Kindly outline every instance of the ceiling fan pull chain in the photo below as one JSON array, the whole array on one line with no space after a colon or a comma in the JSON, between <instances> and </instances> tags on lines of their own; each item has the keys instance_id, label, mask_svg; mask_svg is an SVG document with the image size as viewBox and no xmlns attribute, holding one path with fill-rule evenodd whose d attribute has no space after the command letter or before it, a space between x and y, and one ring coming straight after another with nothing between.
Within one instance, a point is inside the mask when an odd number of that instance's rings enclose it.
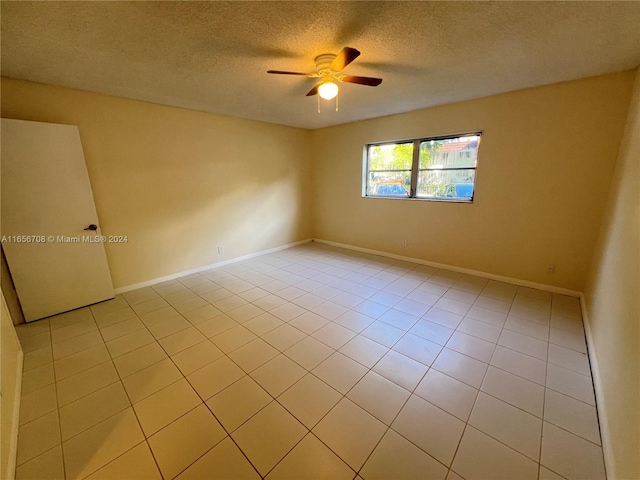
<instances>
[{"instance_id":1,"label":"ceiling fan pull chain","mask_svg":"<svg viewBox=\"0 0 640 480\"><path fill-rule=\"evenodd\" d=\"M339 91L338 94L336 96L336 106L335 111L338 112L339 110Z\"/></svg>"},{"instance_id":2,"label":"ceiling fan pull chain","mask_svg":"<svg viewBox=\"0 0 640 480\"><path fill-rule=\"evenodd\" d=\"M320 112L320 98L321 97L317 96L317 110L319 114Z\"/></svg>"}]
</instances>

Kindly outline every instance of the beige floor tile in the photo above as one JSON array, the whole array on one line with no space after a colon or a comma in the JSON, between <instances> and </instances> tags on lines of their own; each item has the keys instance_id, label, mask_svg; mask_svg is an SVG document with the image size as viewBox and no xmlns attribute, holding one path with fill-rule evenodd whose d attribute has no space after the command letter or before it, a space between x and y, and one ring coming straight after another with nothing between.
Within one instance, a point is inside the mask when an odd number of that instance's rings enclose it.
<instances>
[{"instance_id":1,"label":"beige floor tile","mask_svg":"<svg viewBox=\"0 0 640 480\"><path fill-rule=\"evenodd\" d=\"M481 339L495 344L498 340L501 332L500 328L480 321L468 318L465 318L457 328L458 331Z\"/></svg>"},{"instance_id":2,"label":"beige floor tile","mask_svg":"<svg viewBox=\"0 0 640 480\"><path fill-rule=\"evenodd\" d=\"M40 320L33 322L20 324L15 326L15 330L18 337L20 341L21 341L32 336L48 333L50 332L50 320Z\"/></svg>"},{"instance_id":3,"label":"beige floor tile","mask_svg":"<svg viewBox=\"0 0 640 480\"><path fill-rule=\"evenodd\" d=\"M286 350L306 337L306 334L288 324L284 324L263 335L262 338L281 352Z\"/></svg>"},{"instance_id":4,"label":"beige floor tile","mask_svg":"<svg viewBox=\"0 0 640 480\"><path fill-rule=\"evenodd\" d=\"M137 372L162 360L167 358L165 351L155 342L154 342L115 358L113 362L121 378L124 378Z\"/></svg>"},{"instance_id":5,"label":"beige floor tile","mask_svg":"<svg viewBox=\"0 0 640 480\"><path fill-rule=\"evenodd\" d=\"M49 346L51 346L51 333L45 332L29 337L20 339L20 345L25 353L33 352Z\"/></svg>"},{"instance_id":6,"label":"beige floor tile","mask_svg":"<svg viewBox=\"0 0 640 480\"><path fill-rule=\"evenodd\" d=\"M271 293L259 299L252 302L253 303L260 308L266 311L270 311L286 303L286 300Z\"/></svg>"},{"instance_id":7,"label":"beige floor tile","mask_svg":"<svg viewBox=\"0 0 640 480\"><path fill-rule=\"evenodd\" d=\"M230 435L261 474L266 475L304 436L309 431L277 402L272 402Z\"/></svg>"},{"instance_id":8,"label":"beige floor tile","mask_svg":"<svg viewBox=\"0 0 640 480\"><path fill-rule=\"evenodd\" d=\"M325 301L325 302L313 308L312 311L317 314L329 320L333 321L339 316L345 313L349 309L344 306L334 302L330 301Z\"/></svg>"},{"instance_id":9,"label":"beige floor tile","mask_svg":"<svg viewBox=\"0 0 640 480\"><path fill-rule=\"evenodd\" d=\"M154 338L148 330L144 329L120 337L106 343L106 345L112 358L115 358L149 344L155 342Z\"/></svg>"},{"instance_id":10,"label":"beige floor tile","mask_svg":"<svg viewBox=\"0 0 640 480\"><path fill-rule=\"evenodd\" d=\"M151 300L146 301L132 306L132 308L137 315L142 315L170 306L162 297L158 297Z\"/></svg>"},{"instance_id":11,"label":"beige floor tile","mask_svg":"<svg viewBox=\"0 0 640 480\"><path fill-rule=\"evenodd\" d=\"M226 356L220 358L187 376L187 379L203 400L207 400L230 385L246 375L245 372Z\"/></svg>"},{"instance_id":12,"label":"beige floor tile","mask_svg":"<svg viewBox=\"0 0 640 480\"><path fill-rule=\"evenodd\" d=\"M405 331L381 321L377 320L370 325L359 334L389 348L391 348L405 333Z\"/></svg>"},{"instance_id":13,"label":"beige floor tile","mask_svg":"<svg viewBox=\"0 0 640 480\"><path fill-rule=\"evenodd\" d=\"M53 351L53 356L56 360L82 351L95 346L103 344L103 339L98 329L87 333L76 336L67 340L61 341L52 345Z\"/></svg>"},{"instance_id":14,"label":"beige floor tile","mask_svg":"<svg viewBox=\"0 0 640 480\"><path fill-rule=\"evenodd\" d=\"M541 385L545 385L546 369L546 363L534 357L528 356L507 348L498 345L495 350L491 360L490 364L501 369L529 380Z\"/></svg>"},{"instance_id":15,"label":"beige floor tile","mask_svg":"<svg viewBox=\"0 0 640 480\"><path fill-rule=\"evenodd\" d=\"M360 473L365 480L413 479L423 478L427 479L445 479L447 472L447 468L430 456L392 430L388 430L383 438L365 464Z\"/></svg>"},{"instance_id":16,"label":"beige floor tile","mask_svg":"<svg viewBox=\"0 0 640 480\"><path fill-rule=\"evenodd\" d=\"M271 402L273 398L252 379L247 375L220 392L207 401L207 404L216 417L228 432L232 432Z\"/></svg>"},{"instance_id":17,"label":"beige floor tile","mask_svg":"<svg viewBox=\"0 0 640 480\"><path fill-rule=\"evenodd\" d=\"M55 411L40 417L33 421L20 426L18 434L17 465L19 466L49 450L61 443L60 430L58 417L58 413Z\"/></svg>"},{"instance_id":18,"label":"beige floor tile","mask_svg":"<svg viewBox=\"0 0 640 480\"><path fill-rule=\"evenodd\" d=\"M193 327L189 327L185 329L163 338L158 341L162 347L169 355L173 355L196 344L206 340L206 337L197 329Z\"/></svg>"},{"instance_id":19,"label":"beige floor tile","mask_svg":"<svg viewBox=\"0 0 640 480\"><path fill-rule=\"evenodd\" d=\"M600 434L596 408L595 407L549 389L546 388L545 397L544 420L564 429L572 433L588 440L598 445L601 445Z\"/></svg>"},{"instance_id":20,"label":"beige floor tile","mask_svg":"<svg viewBox=\"0 0 640 480\"><path fill-rule=\"evenodd\" d=\"M82 308L63 313L50 317L49 322L51 329L61 328L65 326L85 320L93 318L93 316L91 308L84 307ZM109 302L117 304L118 308L123 308L127 303L118 303L122 300L117 301L113 300ZM38 323L42 321L43 320L39 320Z\"/></svg>"},{"instance_id":21,"label":"beige floor tile","mask_svg":"<svg viewBox=\"0 0 640 480\"><path fill-rule=\"evenodd\" d=\"M523 455L477 430L472 427L467 427L464 434L452 466L453 470L468 480L492 479L499 480L512 480L516 478L520 480L536 480L538 473L538 464Z\"/></svg>"},{"instance_id":22,"label":"beige floor tile","mask_svg":"<svg viewBox=\"0 0 640 480\"><path fill-rule=\"evenodd\" d=\"M419 321L419 317L412 315L406 313L392 308L386 312L377 319L382 322L383 322L405 331L409 330Z\"/></svg>"},{"instance_id":23,"label":"beige floor tile","mask_svg":"<svg viewBox=\"0 0 640 480\"><path fill-rule=\"evenodd\" d=\"M310 335L329 323L329 320L313 312L308 311L292 319L289 323L290 325L307 334Z\"/></svg>"},{"instance_id":24,"label":"beige floor tile","mask_svg":"<svg viewBox=\"0 0 640 480\"><path fill-rule=\"evenodd\" d=\"M229 357L246 372L249 373L279 354L279 351L260 338L257 338L230 353Z\"/></svg>"},{"instance_id":25,"label":"beige floor tile","mask_svg":"<svg viewBox=\"0 0 640 480\"><path fill-rule=\"evenodd\" d=\"M218 335L240 325L236 321L224 314L220 314L211 319L195 324L196 328L208 338Z\"/></svg>"},{"instance_id":26,"label":"beige floor tile","mask_svg":"<svg viewBox=\"0 0 640 480\"><path fill-rule=\"evenodd\" d=\"M406 389L412 391L418 384L428 370L427 366L393 350L390 350L373 368L372 370Z\"/></svg>"},{"instance_id":27,"label":"beige floor tile","mask_svg":"<svg viewBox=\"0 0 640 480\"><path fill-rule=\"evenodd\" d=\"M460 353L444 348L436 360L433 364L433 368L467 384L475 388L479 388L482 382L487 369L488 365L482 362L478 361Z\"/></svg>"},{"instance_id":28,"label":"beige floor tile","mask_svg":"<svg viewBox=\"0 0 640 480\"><path fill-rule=\"evenodd\" d=\"M224 356L223 352L209 341L205 341L188 348L176 354L171 357L174 362L185 376Z\"/></svg>"},{"instance_id":29,"label":"beige floor tile","mask_svg":"<svg viewBox=\"0 0 640 480\"><path fill-rule=\"evenodd\" d=\"M119 381L118 374L112 362L108 361L77 374L57 382L56 386L59 408L115 382Z\"/></svg>"},{"instance_id":30,"label":"beige floor tile","mask_svg":"<svg viewBox=\"0 0 640 480\"><path fill-rule=\"evenodd\" d=\"M555 365L549 364L547 367L547 378L546 385L547 387L586 403L595 407L595 399L592 382L591 378Z\"/></svg>"},{"instance_id":31,"label":"beige floor tile","mask_svg":"<svg viewBox=\"0 0 640 480\"><path fill-rule=\"evenodd\" d=\"M210 305L200 297L196 296L191 298L184 300L180 302L174 303L172 305L177 311L184 315L186 313L195 310L195 309L204 307Z\"/></svg>"},{"instance_id":32,"label":"beige floor tile","mask_svg":"<svg viewBox=\"0 0 640 480\"><path fill-rule=\"evenodd\" d=\"M239 325L232 328L210 338L213 343L225 353L229 353L234 350L244 345L257 338L251 331L240 325Z\"/></svg>"},{"instance_id":33,"label":"beige floor tile","mask_svg":"<svg viewBox=\"0 0 640 480\"><path fill-rule=\"evenodd\" d=\"M532 459L537 462L539 458L542 426L542 420L538 418L491 396L481 392L478 397L469 420L470 425Z\"/></svg>"},{"instance_id":34,"label":"beige floor tile","mask_svg":"<svg viewBox=\"0 0 640 480\"><path fill-rule=\"evenodd\" d=\"M112 360L105 345L99 345L56 361L54 363L56 378L58 382L61 380L96 366L107 361Z\"/></svg>"},{"instance_id":35,"label":"beige floor tile","mask_svg":"<svg viewBox=\"0 0 640 480\"><path fill-rule=\"evenodd\" d=\"M502 328L505 322L507 317L507 313L509 309L507 303L507 308L505 312L501 313L497 311L479 306L476 301L476 304L472 306L468 312L467 311L466 317L480 321L497 327Z\"/></svg>"},{"instance_id":36,"label":"beige floor tile","mask_svg":"<svg viewBox=\"0 0 640 480\"><path fill-rule=\"evenodd\" d=\"M531 337L507 330L503 330L500 337L498 344L524 354L532 356L541 360L546 361L547 359L548 343Z\"/></svg>"},{"instance_id":37,"label":"beige floor tile","mask_svg":"<svg viewBox=\"0 0 640 480\"><path fill-rule=\"evenodd\" d=\"M107 419L65 442L63 446L66 475L68 479L77 479L84 478L118 457L142 441L144 437L132 409L129 408Z\"/></svg>"},{"instance_id":38,"label":"beige floor tile","mask_svg":"<svg viewBox=\"0 0 640 480\"><path fill-rule=\"evenodd\" d=\"M288 322L293 319L302 314L307 310L297 305L287 302L272 309L268 312L270 313L278 318L283 321Z\"/></svg>"},{"instance_id":39,"label":"beige floor tile","mask_svg":"<svg viewBox=\"0 0 640 480\"><path fill-rule=\"evenodd\" d=\"M140 318L144 324L148 327L165 321L180 316L178 312L174 308L170 306L166 306L149 312L148 313L140 314Z\"/></svg>"},{"instance_id":40,"label":"beige floor tile","mask_svg":"<svg viewBox=\"0 0 640 480\"><path fill-rule=\"evenodd\" d=\"M385 425L356 404L344 397L312 430L315 435L353 469L357 471L360 469L383 435L386 429Z\"/></svg>"},{"instance_id":41,"label":"beige floor tile","mask_svg":"<svg viewBox=\"0 0 640 480\"><path fill-rule=\"evenodd\" d=\"M146 436L150 436L195 407L201 403L201 399L185 379L181 379L133 405L137 417Z\"/></svg>"},{"instance_id":42,"label":"beige floor tile","mask_svg":"<svg viewBox=\"0 0 640 480\"><path fill-rule=\"evenodd\" d=\"M129 305L135 305L160 297L151 287L146 287L123 293L122 295Z\"/></svg>"},{"instance_id":43,"label":"beige floor tile","mask_svg":"<svg viewBox=\"0 0 640 480\"><path fill-rule=\"evenodd\" d=\"M367 372L367 368L354 360L339 352L336 352L315 368L312 373L319 378L342 394L346 394Z\"/></svg>"},{"instance_id":44,"label":"beige floor tile","mask_svg":"<svg viewBox=\"0 0 640 480\"><path fill-rule=\"evenodd\" d=\"M495 348L495 344L470 335L468 335L457 330L451 337L447 343L446 347L449 349L454 350L483 362L489 363L493 354Z\"/></svg>"},{"instance_id":45,"label":"beige floor tile","mask_svg":"<svg viewBox=\"0 0 640 480\"><path fill-rule=\"evenodd\" d=\"M339 349L356 335L354 332L340 325L331 322L326 325L315 332L312 336L313 337L318 340L334 349Z\"/></svg>"},{"instance_id":46,"label":"beige floor tile","mask_svg":"<svg viewBox=\"0 0 640 480\"><path fill-rule=\"evenodd\" d=\"M370 299L365 300L354 307L352 310L360 313L372 318L373 319L377 319L390 309L389 307L371 300L372 296Z\"/></svg>"},{"instance_id":47,"label":"beige floor tile","mask_svg":"<svg viewBox=\"0 0 640 480\"><path fill-rule=\"evenodd\" d=\"M307 374L277 398L278 402L282 405L309 429L313 428L331 409L342 397L338 392L311 374Z\"/></svg>"},{"instance_id":48,"label":"beige floor tile","mask_svg":"<svg viewBox=\"0 0 640 480\"><path fill-rule=\"evenodd\" d=\"M436 358L442 349L440 345L412 334L408 333L393 346L393 350L405 355L425 365L430 366Z\"/></svg>"},{"instance_id":49,"label":"beige floor tile","mask_svg":"<svg viewBox=\"0 0 640 480\"><path fill-rule=\"evenodd\" d=\"M388 348L380 344L362 336L358 335L343 346L339 351L345 355L360 363L366 367L371 368L389 351Z\"/></svg>"},{"instance_id":50,"label":"beige floor tile","mask_svg":"<svg viewBox=\"0 0 640 480\"><path fill-rule=\"evenodd\" d=\"M52 343L55 345L56 343L65 342L78 336L99 330L96 323L92 318L79 322L56 329L52 329L51 334ZM55 347L54 349L54 359L55 357Z\"/></svg>"},{"instance_id":51,"label":"beige floor tile","mask_svg":"<svg viewBox=\"0 0 640 480\"><path fill-rule=\"evenodd\" d=\"M207 305L197 308L188 312L183 313L183 315L191 324L196 325L202 323L206 321L214 318L222 313L220 310L211 305L207 304Z\"/></svg>"},{"instance_id":52,"label":"beige floor tile","mask_svg":"<svg viewBox=\"0 0 640 480\"><path fill-rule=\"evenodd\" d=\"M268 313L264 313L244 323L243 326L251 331L256 335L261 336L270 331L284 324L284 322L276 317Z\"/></svg>"},{"instance_id":53,"label":"beige floor tile","mask_svg":"<svg viewBox=\"0 0 640 480\"><path fill-rule=\"evenodd\" d=\"M573 350L552 344L549 344L549 363L551 363L584 375L590 376L591 374L588 356L584 353Z\"/></svg>"},{"instance_id":54,"label":"beige floor tile","mask_svg":"<svg viewBox=\"0 0 640 480\"><path fill-rule=\"evenodd\" d=\"M241 324L250 320L264 313L265 311L250 303L229 311L227 315L232 318L236 321Z\"/></svg>"},{"instance_id":55,"label":"beige floor tile","mask_svg":"<svg viewBox=\"0 0 640 480\"><path fill-rule=\"evenodd\" d=\"M569 479L606 479L602 450L601 447L548 423L544 421L542 447L541 464Z\"/></svg>"},{"instance_id":56,"label":"beige floor tile","mask_svg":"<svg viewBox=\"0 0 640 480\"><path fill-rule=\"evenodd\" d=\"M124 298L120 297L112 299L89 306L90 311L95 318L99 318L111 312L124 308L125 308L129 305Z\"/></svg>"},{"instance_id":57,"label":"beige floor tile","mask_svg":"<svg viewBox=\"0 0 640 480\"><path fill-rule=\"evenodd\" d=\"M254 479L258 480L261 478L246 458L231 439L227 437L212 449L205 454L177 477L178 480L212 480L212 472L215 472L217 478L224 479L236 479L249 480Z\"/></svg>"},{"instance_id":58,"label":"beige floor tile","mask_svg":"<svg viewBox=\"0 0 640 480\"><path fill-rule=\"evenodd\" d=\"M220 300L213 303L214 306L222 311L227 314L232 310L234 310L249 303L244 299L236 295L232 294L230 296ZM220 291L215 291L214 294Z\"/></svg>"},{"instance_id":59,"label":"beige floor tile","mask_svg":"<svg viewBox=\"0 0 640 480\"><path fill-rule=\"evenodd\" d=\"M58 410L55 384L50 384L46 386L22 396L20 403L19 425L22 425L32 421L46 414Z\"/></svg>"},{"instance_id":60,"label":"beige floor tile","mask_svg":"<svg viewBox=\"0 0 640 480\"><path fill-rule=\"evenodd\" d=\"M96 323L100 328L104 328L109 326L131 318L135 318L136 314L130 307L126 306L126 307L117 309L101 315L94 315Z\"/></svg>"},{"instance_id":61,"label":"beige floor tile","mask_svg":"<svg viewBox=\"0 0 640 480\"><path fill-rule=\"evenodd\" d=\"M59 409L61 432L63 442L97 424L121 411L130 407L130 402L121 383L117 382L110 385L77 400Z\"/></svg>"},{"instance_id":62,"label":"beige floor tile","mask_svg":"<svg viewBox=\"0 0 640 480\"><path fill-rule=\"evenodd\" d=\"M205 405L201 405L167 426L148 439L149 444L164 478L173 478L185 469L218 443L225 438L226 433Z\"/></svg>"},{"instance_id":63,"label":"beige floor tile","mask_svg":"<svg viewBox=\"0 0 640 480\"><path fill-rule=\"evenodd\" d=\"M283 353L307 370L311 370L332 354L334 350L326 345L311 337L306 337L306 338L297 343Z\"/></svg>"},{"instance_id":64,"label":"beige floor tile","mask_svg":"<svg viewBox=\"0 0 640 480\"><path fill-rule=\"evenodd\" d=\"M387 425L390 425L411 394L410 392L374 372L370 371L346 394L348 398Z\"/></svg>"},{"instance_id":65,"label":"beige floor tile","mask_svg":"<svg viewBox=\"0 0 640 480\"><path fill-rule=\"evenodd\" d=\"M451 329L456 329L463 319L463 315L458 314L445 310L438 308L434 305L422 318L429 321Z\"/></svg>"},{"instance_id":66,"label":"beige floor tile","mask_svg":"<svg viewBox=\"0 0 640 480\"><path fill-rule=\"evenodd\" d=\"M394 430L415 444L430 455L446 465L450 465L463 432L465 423L413 394L391 426Z\"/></svg>"},{"instance_id":67,"label":"beige floor tile","mask_svg":"<svg viewBox=\"0 0 640 480\"><path fill-rule=\"evenodd\" d=\"M272 471L266 478L270 480L319 480L323 479L330 480L349 480L353 479L355 472L310 432L294 448Z\"/></svg>"},{"instance_id":68,"label":"beige floor tile","mask_svg":"<svg viewBox=\"0 0 640 480\"><path fill-rule=\"evenodd\" d=\"M62 447L59 445L50 450L17 467L15 473L16 480L60 480L64 479L64 468L62 452Z\"/></svg>"},{"instance_id":69,"label":"beige floor tile","mask_svg":"<svg viewBox=\"0 0 640 480\"><path fill-rule=\"evenodd\" d=\"M270 394L275 398L305 375L306 370L283 354L280 354L251 373L251 377L259 384Z\"/></svg>"},{"instance_id":70,"label":"beige floor tile","mask_svg":"<svg viewBox=\"0 0 640 480\"><path fill-rule=\"evenodd\" d=\"M445 345L446 343L454 332L454 330L452 329L425 319L422 319L411 328L410 333L418 336L440 345Z\"/></svg>"},{"instance_id":71,"label":"beige floor tile","mask_svg":"<svg viewBox=\"0 0 640 480\"><path fill-rule=\"evenodd\" d=\"M142 442L133 448L112 461L87 478L89 480L115 480L119 479L136 480L162 480L162 477L155 462L148 445L146 442Z\"/></svg>"},{"instance_id":72,"label":"beige floor tile","mask_svg":"<svg viewBox=\"0 0 640 480\"><path fill-rule=\"evenodd\" d=\"M570 332L566 330L562 330L557 328L550 328L549 342L553 344L568 348L583 353L587 353L586 339L583 332Z\"/></svg>"},{"instance_id":73,"label":"beige floor tile","mask_svg":"<svg viewBox=\"0 0 640 480\"><path fill-rule=\"evenodd\" d=\"M183 316L178 316L147 326L148 329L156 340L160 340L173 334L192 327L192 326Z\"/></svg>"},{"instance_id":74,"label":"beige floor tile","mask_svg":"<svg viewBox=\"0 0 640 480\"><path fill-rule=\"evenodd\" d=\"M23 362L23 372L27 372L39 367L53 362L52 347L50 343L47 343L44 347L39 349L33 350L29 352L24 351Z\"/></svg>"},{"instance_id":75,"label":"beige floor tile","mask_svg":"<svg viewBox=\"0 0 640 480\"><path fill-rule=\"evenodd\" d=\"M136 403L165 387L175 382L183 376L170 359L165 359L133 374L123 379L122 381L132 403Z\"/></svg>"},{"instance_id":76,"label":"beige floor tile","mask_svg":"<svg viewBox=\"0 0 640 480\"><path fill-rule=\"evenodd\" d=\"M145 326L139 318L135 317L100 329L100 332L105 342L107 342L145 328Z\"/></svg>"},{"instance_id":77,"label":"beige floor tile","mask_svg":"<svg viewBox=\"0 0 640 480\"><path fill-rule=\"evenodd\" d=\"M538 480L566 480L561 476L541 465L540 468L539 473Z\"/></svg>"},{"instance_id":78,"label":"beige floor tile","mask_svg":"<svg viewBox=\"0 0 640 480\"><path fill-rule=\"evenodd\" d=\"M23 396L32 392L55 382L53 363L48 363L24 372L22 376L22 380L21 395Z\"/></svg>"},{"instance_id":79,"label":"beige floor tile","mask_svg":"<svg viewBox=\"0 0 640 480\"><path fill-rule=\"evenodd\" d=\"M422 317L429 309L429 305L419 301L413 300L409 298L404 298L394 306L394 309L398 310L411 315L418 317Z\"/></svg>"},{"instance_id":80,"label":"beige floor tile","mask_svg":"<svg viewBox=\"0 0 640 480\"><path fill-rule=\"evenodd\" d=\"M529 413L541 418L542 416L544 400L544 387L517 376L491 366L487 370L486 375L480 390L500 399Z\"/></svg>"},{"instance_id":81,"label":"beige floor tile","mask_svg":"<svg viewBox=\"0 0 640 480\"><path fill-rule=\"evenodd\" d=\"M431 369L413 392L417 395L460 419L466 422L470 415L478 393L478 390L472 387L434 369Z\"/></svg>"},{"instance_id":82,"label":"beige floor tile","mask_svg":"<svg viewBox=\"0 0 640 480\"><path fill-rule=\"evenodd\" d=\"M369 325L375 321L375 319L364 314L353 310L351 310L335 319L335 323L351 330L358 333L365 329Z\"/></svg>"}]
</instances>

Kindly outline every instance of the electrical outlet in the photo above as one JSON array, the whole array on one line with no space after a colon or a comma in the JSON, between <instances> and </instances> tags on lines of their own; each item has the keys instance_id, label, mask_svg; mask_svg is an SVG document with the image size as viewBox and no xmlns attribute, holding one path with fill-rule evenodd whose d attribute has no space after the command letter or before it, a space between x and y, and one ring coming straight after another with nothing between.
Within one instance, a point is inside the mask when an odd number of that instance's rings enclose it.
<instances>
[{"instance_id":1,"label":"electrical outlet","mask_svg":"<svg viewBox=\"0 0 640 480\"><path fill-rule=\"evenodd\" d=\"M547 266L546 271L547 273L552 274L555 272L555 265L551 264Z\"/></svg>"},{"instance_id":2,"label":"electrical outlet","mask_svg":"<svg viewBox=\"0 0 640 480\"><path fill-rule=\"evenodd\" d=\"M403 247L407 247L408 245L408 240L405 239L401 241L401 246Z\"/></svg>"},{"instance_id":3,"label":"electrical outlet","mask_svg":"<svg viewBox=\"0 0 640 480\"><path fill-rule=\"evenodd\" d=\"M218 254L224 254L225 250L223 246L218 246Z\"/></svg>"}]
</instances>

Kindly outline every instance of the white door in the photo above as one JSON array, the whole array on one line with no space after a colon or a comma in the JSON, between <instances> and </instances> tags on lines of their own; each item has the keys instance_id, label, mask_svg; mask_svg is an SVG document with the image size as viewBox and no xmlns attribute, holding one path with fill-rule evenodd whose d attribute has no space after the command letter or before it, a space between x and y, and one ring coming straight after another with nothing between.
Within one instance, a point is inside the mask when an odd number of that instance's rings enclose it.
<instances>
[{"instance_id":1,"label":"white door","mask_svg":"<svg viewBox=\"0 0 640 480\"><path fill-rule=\"evenodd\" d=\"M78 129L74 126L15 120L1 119L1 212L0 235L9 267L26 321L32 321L112 298L114 293L104 247L99 238L101 234ZM98 230L84 230L93 224Z\"/></svg>"}]
</instances>

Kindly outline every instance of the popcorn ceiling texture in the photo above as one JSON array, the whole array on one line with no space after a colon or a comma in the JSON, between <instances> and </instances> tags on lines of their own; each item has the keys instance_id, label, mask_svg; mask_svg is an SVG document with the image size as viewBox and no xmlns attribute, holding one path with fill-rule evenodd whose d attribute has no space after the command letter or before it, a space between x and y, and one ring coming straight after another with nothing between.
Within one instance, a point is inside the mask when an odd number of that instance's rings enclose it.
<instances>
[{"instance_id":1,"label":"popcorn ceiling texture","mask_svg":"<svg viewBox=\"0 0 640 480\"><path fill-rule=\"evenodd\" d=\"M352 2L2 2L2 75L9 77L309 129L345 123L529 87L635 68L640 64L640 2ZM324 103L321 115L316 112L316 99L304 97L315 79L265 74L268 69L313 72L315 55L338 52L344 45L359 49L363 53L344 73L384 78L379 88L342 84L339 113L334 111L332 102Z\"/></svg>"}]
</instances>

